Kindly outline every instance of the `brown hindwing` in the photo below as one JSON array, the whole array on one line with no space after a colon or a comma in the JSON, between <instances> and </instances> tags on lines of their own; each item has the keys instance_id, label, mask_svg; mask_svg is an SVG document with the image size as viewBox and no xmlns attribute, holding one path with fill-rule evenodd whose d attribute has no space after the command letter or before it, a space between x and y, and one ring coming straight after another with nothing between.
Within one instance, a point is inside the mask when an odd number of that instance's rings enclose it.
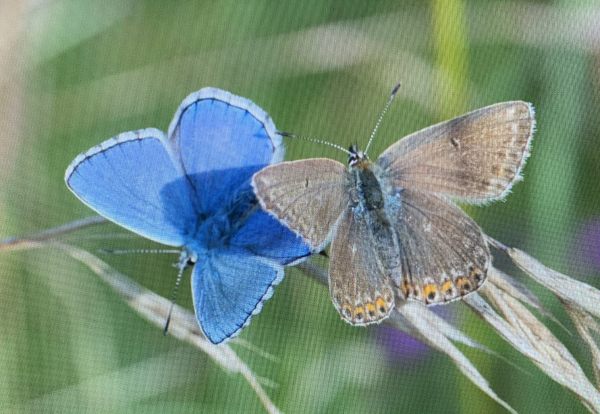
<instances>
[{"instance_id":1,"label":"brown hindwing","mask_svg":"<svg viewBox=\"0 0 600 414\"><path fill-rule=\"evenodd\" d=\"M439 196L406 190L402 194L402 209L394 224L402 246L402 279L398 284L400 296L421 301L427 304L438 304L454 300L476 290L484 283L491 260L491 254L479 226L459 208L450 201Z\"/></svg>"}]
</instances>

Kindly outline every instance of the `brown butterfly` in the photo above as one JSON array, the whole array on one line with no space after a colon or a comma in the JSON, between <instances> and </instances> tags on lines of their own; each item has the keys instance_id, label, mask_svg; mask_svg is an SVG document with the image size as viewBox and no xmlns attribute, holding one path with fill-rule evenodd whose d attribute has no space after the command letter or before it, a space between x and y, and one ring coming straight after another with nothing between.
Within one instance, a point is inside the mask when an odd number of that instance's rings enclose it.
<instances>
[{"instance_id":1,"label":"brown butterfly","mask_svg":"<svg viewBox=\"0 0 600 414\"><path fill-rule=\"evenodd\" d=\"M533 106L520 100L492 105L414 133L393 144L373 162L362 152L351 146L349 152L348 168L336 160L321 158L284 162L267 167L253 175L253 187L262 207L302 237L315 250L323 249L330 240L329 288L333 302L343 319L356 326L383 321L394 307L395 297L417 300L427 304L437 304L449 302L476 290L484 283L492 256L479 226L450 200L479 204L504 198L518 179L528 154L535 123Z\"/></svg>"}]
</instances>

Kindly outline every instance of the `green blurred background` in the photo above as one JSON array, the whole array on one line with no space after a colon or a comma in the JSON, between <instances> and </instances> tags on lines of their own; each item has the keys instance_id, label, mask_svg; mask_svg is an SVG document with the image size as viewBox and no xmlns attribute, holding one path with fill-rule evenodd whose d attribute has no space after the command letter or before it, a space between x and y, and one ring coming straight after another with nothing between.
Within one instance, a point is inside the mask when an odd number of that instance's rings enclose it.
<instances>
[{"instance_id":1,"label":"green blurred background","mask_svg":"<svg viewBox=\"0 0 600 414\"><path fill-rule=\"evenodd\" d=\"M316 1L280 2L263 0L225 1L39 0L35 1L4 0L0 6L0 237L29 233L94 214L71 195L63 183L64 169L77 154L120 132L152 126L165 130L181 99L204 86L217 86L253 100L271 115L280 129L327 139L344 146L356 141L364 146L393 84L402 81L399 96L385 119L371 153L375 155L405 134L479 107L506 100L523 99L536 105L538 127L524 177L505 202L468 210L492 237L524 249L553 268L600 287L600 148L599 144L600 8L599 1ZM26 412L42 407L56 412L262 412L258 398L240 376L226 374L203 353L168 336L132 312L111 290L86 268L52 249L0 255L0 410ZM294 269L288 269L284 283L240 337L277 358L275 362L236 345L232 346L257 374L272 383L267 392L284 412L506 412L461 375L448 358L386 328L354 329L340 320L325 288ZM578 401L508 346L459 303L443 309L452 322L524 370L519 370L499 358L464 349L500 396L520 412L586 412ZM170 296L176 273L168 256L101 256L125 274L163 296ZM155 247L109 224L69 237L70 242L95 252L100 248ZM315 144L287 141L287 159L323 156L344 160L345 155ZM551 321L549 325L591 373L586 348ZM553 296L532 286L563 323L571 326ZM178 302L191 309L191 296L185 280ZM497 265L517 274L500 256Z\"/></svg>"}]
</instances>

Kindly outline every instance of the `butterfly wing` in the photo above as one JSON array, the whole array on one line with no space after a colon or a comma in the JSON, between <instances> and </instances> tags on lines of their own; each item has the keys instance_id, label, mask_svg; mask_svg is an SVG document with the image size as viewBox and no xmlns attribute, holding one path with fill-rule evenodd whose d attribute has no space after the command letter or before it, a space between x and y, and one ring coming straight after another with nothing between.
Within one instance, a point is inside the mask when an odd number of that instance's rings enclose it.
<instances>
[{"instance_id":1,"label":"butterfly wing","mask_svg":"<svg viewBox=\"0 0 600 414\"><path fill-rule=\"evenodd\" d=\"M528 102L514 101L492 105L414 133L390 146L379 158L378 162L391 184L397 188L406 188L446 195L472 203L480 203L502 198L507 194L512 186L520 177L520 172L529 153L529 147L535 124L533 107Z\"/></svg>"},{"instance_id":2,"label":"butterfly wing","mask_svg":"<svg viewBox=\"0 0 600 414\"><path fill-rule=\"evenodd\" d=\"M110 220L149 239L168 245L179 246L184 244L188 236L188 231L195 228L196 215L191 202L191 189L171 156L168 142L161 131L154 129L145 129L121 134L104 142L77 156L67 169L65 175L65 181L69 189L82 201L91 208Z\"/></svg>"},{"instance_id":3,"label":"butterfly wing","mask_svg":"<svg viewBox=\"0 0 600 414\"><path fill-rule=\"evenodd\" d=\"M270 214L262 210L259 210L252 214L240 229L233 236L230 241L230 245L245 249L249 253L270 259L281 265L291 265L296 263L311 254L311 249L305 244L301 238L281 224L277 219Z\"/></svg>"},{"instance_id":4,"label":"butterfly wing","mask_svg":"<svg viewBox=\"0 0 600 414\"><path fill-rule=\"evenodd\" d=\"M427 304L443 303L459 298L477 289L484 282L491 259L490 253L479 226L459 208L451 202L439 196L406 189L401 195L402 206L393 222L401 243L402 261L402 281L395 281L399 286L401 296L422 301Z\"/></svg>"},{"instance_id":5,"label":"butterfly wing","mask_svg":"<svg viewBox=\"0 0 600 414\"><path fill-rule=\"evenodd\" d=\"M283 159L283 145L271 119L263 110L249 100L215 88L205 88L190 95L183 101L170 124L168 136L174 152L179 159L184 173L188 176L194 193L198 211L204 215L214 215L225 205L232 202L239 192L250 188L250 178L256 171L273 162L277 162Z\"/></svg>"},{"instance_id":6,"label":"butterfly wing","mask_svg":"<svg viewBox=\"0 0 600 414\"><path fill-rule=\"evenodd\" d=\"M344 320L353 325L363 325L379 322L388 316L394 306L394 296L390 279L376 249L377 244L374 239L365 214L357 209L347 207L337 225L330 251L329 278L329 284L330 292L334 305Z\"/></svg>"},{"instance_id":7,"label":"butterfly wing","mask_svg":"<svg viewBox=\"0 0 600 414\"><path fill-rule=\"evenodd\" d=\"M249 323L252 316L260 312L264 301L271 297L273 292L273 287L279 283L283 277L283 267L269 260L251 254L240 248L219 249L218 253L209 252L207 257L199 259L194 267L192 277L192 292L195 311L201 328L209 340L213 343L218 344L236 335Z\"/></svg>"},{"instance_id":8,"label":"butterfly wing","mask_svg":"<svg viewBox=\"0 0 600 414\"><path fill-rule=\"evenodd\" d=\"M349 202L347 171L343 164L333 160L321 158L286 162L269 166L255 174L252 181L253 188L263 208L272 214L307 241L314 251L321 251L329 240L334 225Z\"/></svg>"}]
</instances>

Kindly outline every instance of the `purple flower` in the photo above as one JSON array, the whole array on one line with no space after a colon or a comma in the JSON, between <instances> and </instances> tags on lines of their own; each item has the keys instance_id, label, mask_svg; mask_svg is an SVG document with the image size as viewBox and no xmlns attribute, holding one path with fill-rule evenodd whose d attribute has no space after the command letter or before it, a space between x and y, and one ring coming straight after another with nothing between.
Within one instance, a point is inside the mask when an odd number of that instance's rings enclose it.
<instances>
[{"instance_id":1,"label":"purple flower","mask_svg":"<svg viewBox=\"0 0 600 414\"><path fill-rule=\"evenodd\" d=\"M430 351L430 347L417 339L408 334L391 327L380 325L377 330L376 341L384 351L389 361L393 363L406 363L412 361L424 359ZM439 316L452 323L456 323L454 310L451 306L439 306L428 308Z\"/></svg>"},{"instance_id":2,"label":"purple flower","mask_svg":"<svg viewBox=\"0 0 600 414\"><path fill-rule=\"evenodd\" d=\"M395 362L397 363L406 361L422 359L428 352L430 348L423 343L409 335L394 328L383 325L379 327L378 326L376 338L377 342L385 351L387 357L390 362Z\"/></svg>"},{"instance_id":3,"label":"purple flower","mask_svg":"<svg viewBox=\"0 0 600 414\"><path fill-rule=\"evenodd\" d=\"M596 271L600 271L600 217L595 217L583 225L579 233L575 247L578 251L576 257L580 258L585 265L590 267Z\"/></svg>"}]
</instances>

